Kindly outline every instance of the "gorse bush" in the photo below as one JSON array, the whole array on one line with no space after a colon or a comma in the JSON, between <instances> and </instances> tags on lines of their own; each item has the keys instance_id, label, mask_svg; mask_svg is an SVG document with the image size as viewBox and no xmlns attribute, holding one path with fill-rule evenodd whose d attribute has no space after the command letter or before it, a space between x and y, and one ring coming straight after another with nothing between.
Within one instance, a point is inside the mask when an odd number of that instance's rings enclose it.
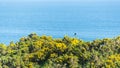
<instances>
[{"instance_id":1,"label":"gorse bush","mask_svg":"<svg viewBox=\"0 0 120 68\"><path fill-rule=\"evenodd\" d=\"M71 38L67 36L66 36L63 38L56 39L51 37L52 36L39 36L36 34L31 34L26 37L21 38L18 42L14 43L15 42L9 42L11 43L7 46L3 44L0 44L0 68L120 68L120 38L119 36L115 38L111 39L107 38L103 39L99 39L89 42L85 41L75 38Z\"/></svg>"}]
</instances>

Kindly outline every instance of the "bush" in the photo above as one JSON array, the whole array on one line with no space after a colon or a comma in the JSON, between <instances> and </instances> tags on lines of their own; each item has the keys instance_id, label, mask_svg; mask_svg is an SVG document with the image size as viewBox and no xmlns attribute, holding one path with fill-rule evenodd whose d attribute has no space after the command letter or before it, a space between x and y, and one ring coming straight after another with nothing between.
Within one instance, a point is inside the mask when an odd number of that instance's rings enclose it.
<instances>
[{"instance_id":1,"label":"bush","mask_svg":"<svg viewBox=\"0 0 120 68\"><path fill-rule=\"evenodd\" d=\"M27 36L29 37L24 37L19 40L21 41L15 42L17 43L12 42L7 46L3 44L0 44L0 67L3 68L103 68L111 68L109 67L115 68L119 68L120 66L120 37L118 37L111 39L106 38L104 39L98 39L90 42L85 41L75 38L73 38L66 36L63 38L55 39L50 36L38 36L38 35L34 33L29 35Z\"/></svg>"}]
</instances>

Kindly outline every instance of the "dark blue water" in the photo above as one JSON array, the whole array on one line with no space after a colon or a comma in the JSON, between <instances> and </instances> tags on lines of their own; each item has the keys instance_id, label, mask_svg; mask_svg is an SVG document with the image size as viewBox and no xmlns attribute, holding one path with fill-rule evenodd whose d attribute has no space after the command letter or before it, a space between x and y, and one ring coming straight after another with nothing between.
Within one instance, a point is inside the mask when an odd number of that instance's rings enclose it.
<instances>
[{"instance_id":1,"label":"dark blue water","mask_svg":"<svg viewBox=\"0 0 120 68\"><path fill-rule=\"evenodd\" d=\"M11 41L18 41L20 37L26 36L29 34L33 32L35 32L40 35L48 35L52 36L56 38L63 37L64 35L68 35L69 36L74 37L74 33L77 33L77 37L79 38L87 41L97 39L95 38L103 39L101 38L111 37L109 38L117 36L120 34L120 6L118 1L118 3L114 2L105 2L103 3L23 3L1 3L0 6L0 42L7 44Z\"/></svg>"}]
</instances>

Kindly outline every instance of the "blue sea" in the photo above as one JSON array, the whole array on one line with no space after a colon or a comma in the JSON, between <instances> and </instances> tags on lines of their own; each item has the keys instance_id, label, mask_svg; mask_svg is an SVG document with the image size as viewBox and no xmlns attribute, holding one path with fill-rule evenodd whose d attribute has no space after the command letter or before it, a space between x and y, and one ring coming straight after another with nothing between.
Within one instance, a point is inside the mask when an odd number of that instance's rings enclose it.
<instances>
[{"instance_id":1,"label":"blue sea","mask_svg":"<svg viewBox=\"0 0 120 68\"><path fill-rule=\"evenodd\" d=\"M25 37L29 34L34 32L38 34L39 35L46 35L51 36L54 38L61 38L65 36L66 35L73 37L74 37L74 33L78 34L76 36L80 39L82 39L86 41L90 41L96 39L100 39L109 37L110 38L120 35L120 6L119 4L120 2L98 2L76 3L71 3L73 2L68 3L56 2L58 3L50 2L43 3L35 2L37 3L25 2L26 3L20 2L22 3L16 2L18 3L10 2L0 2L0 42L2 43L9 44L10 41L15 41L13 42L19 41L19 40L21 37Z\"/></svg>"}]
</instances>

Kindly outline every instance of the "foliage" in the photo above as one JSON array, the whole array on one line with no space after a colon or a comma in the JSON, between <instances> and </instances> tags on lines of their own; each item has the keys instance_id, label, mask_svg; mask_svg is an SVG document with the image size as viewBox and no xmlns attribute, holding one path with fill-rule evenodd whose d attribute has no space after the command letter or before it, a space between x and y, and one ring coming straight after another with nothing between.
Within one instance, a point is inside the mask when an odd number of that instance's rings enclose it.
<instances>
[{"instance_id":1,"label":"foliage","mask_svg":"<svg viewBox=\"0 0 120 68\"><path fill-rule=\"evenodd\" d=\"M97 39L89 42L85 41L75 38L71 38L67 36L64 37L59 39L53 38L50 36L38 36L38 35L34 33L32 34L31 34L26 37L21 38L18 42L14 43L15 42L9 42L11 43L7 46L3 44L0 44L0 68L120 68L120 36L116 37L112 39L107 38L103 39Z\"/></svg>"}]
</instances>

